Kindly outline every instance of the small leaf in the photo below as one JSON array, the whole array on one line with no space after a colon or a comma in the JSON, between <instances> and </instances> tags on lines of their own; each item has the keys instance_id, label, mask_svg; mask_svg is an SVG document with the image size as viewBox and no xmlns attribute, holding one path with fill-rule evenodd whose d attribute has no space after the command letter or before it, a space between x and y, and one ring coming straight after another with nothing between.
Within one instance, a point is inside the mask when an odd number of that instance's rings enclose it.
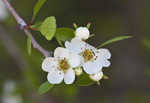
<instances>
[{"instance_id":1,"label":"small leaf","mask_svg":"<svg viewBox=\"0 0 150 103\"><path fill-rule=\"evenodd\" d=\"M48 40L50 40L54 37L56 30L56 20L54 16L53 16L46 18L42 24L40 28L40 31L44 37Z\"/></svg>"},{"instance_id":2,"label":"small leaf","mask_svg":"<svg viewBox=\"0 0 150 103\"><path fill-rule=\"evenodd\" d=\"M94 82L94 81L90 79L88 75L84 73L78 77L76 83L76 85L81 86L89 86L95 83Z\"/></svg>"},{"instance_id":3,"label":"small leaf","mask_svg":"<svg viewBox=\"0 0 150 103\"><path fill-rule=\"evenodd\" d=\"M47 81L42 84L41 85L38 90L39 94L43 94L47 92L51 89L53 88L51 87L55 86L51 84Z\"/></svg>"},{"instance_id":4,"label":"small leaf","mask_svg":"<svg viewBox=\"0 0 150 103\"><path fill-rule=\"evenodd\" d=\"M28 35L27 40L27 50L29 55L31 55L32 45L32 43L30 37Z\"/></svg>"},{"instance_id":5,"label":"small leaf","mask_svg":"<svg viewBox=\"0 0 150 103\"><path fill-rule=\"evenodd\" d=\"M70 28L57 28L56 33L55 35L56 39L61 46L62 44L62 40L64 42L68 40L71 40L75 35L74 30Z\"/></svg>"},{"instance_id":6,"label":"small leaf","mask_svg":"<svg viewBox=\"0 0 150 103\"><path fill-rule=\"evenodd\" d=\"M99 46L96 48L100 48L109 44L120 41L126 39L132 38L132 36L118 36L120 37L116 37L103 43Z\"/></svg>"},{"instance_id":7,"label":"small leaf","mask_svg":"<svg viewBox=\"0 0 150 103\"><path fill-rule=\"evenodd\" d=\"M33 11L33 19L34 19L39 11L46 1L47 0L38 0L38 1L35 5Z\"/></svg>"}]
</instances>

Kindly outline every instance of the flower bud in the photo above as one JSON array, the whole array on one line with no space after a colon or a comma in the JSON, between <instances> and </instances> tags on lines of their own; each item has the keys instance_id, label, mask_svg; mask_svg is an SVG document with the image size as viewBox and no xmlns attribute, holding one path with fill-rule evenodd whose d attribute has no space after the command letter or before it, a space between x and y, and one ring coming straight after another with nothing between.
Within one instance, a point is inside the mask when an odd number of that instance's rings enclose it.
<instances>
[{"instance_id":1,"label":"flower bud","mask_svg":"<svg viewBox=\"0 0 150 103\"><path fill-rule=\"evenodd\" d=\"M81 67L77 67L76 69L75 67L75 73L78 77L79 76L83 73L83 71Z\"/></svg>"},{"instance_id":2,"label":"flower bud","mask_svg":"<svg viewBox=\"0 0 150 103\"><path fill-rule=\"evenodd\" d=\"M89 76L92 80L97 82L103 78L103 72L101 72L103 71L99 72L95 74L93 74Z\"/></svg>"},{"instance_id":3,"label":"flower bud","mask_svg":"<svg viewBox=\"0 0 150 103\"><path fill-rule=\"evenodd\" d=\"M80 27L76 29L76 32L75 30L76 36L77 38L85 40L89 38L90 34L90 33L87 27Z\"/></svg>"}]
</instances>

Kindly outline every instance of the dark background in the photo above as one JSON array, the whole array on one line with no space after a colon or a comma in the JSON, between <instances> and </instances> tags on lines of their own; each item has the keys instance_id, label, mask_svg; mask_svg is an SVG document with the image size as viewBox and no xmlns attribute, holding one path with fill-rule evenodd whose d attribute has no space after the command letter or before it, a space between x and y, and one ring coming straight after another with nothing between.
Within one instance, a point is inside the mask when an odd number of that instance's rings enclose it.
<instances>
[{"instance_id":1,"label":"dark background","mask_svg":"<svg viewBox=\"0 0 150 103\"><path fill-rule=\"evenodd\" d=\"M46 74L41 69L41 63L44 58L37 50L33 49L31 57L27 54L26 43L26 38L23 32L17 29L17 25L15 21L11 15L5 20L0 22L0 88L0 96L2 101L3 99L4 91L3 87L5 87L6 82L10 81L10 80L16 83L15 93L11 93L14 95L19 95L24 103L150 103L150 64L149 62L150 52L150 1L149 0L46 0L48 1L40 11L35 21L41 21L48 16L56 16L57 22L57 27L71 27L74 22L81 26L85 26L90 21L92 24L90 31L96 35L88 41L89 43L97 46L103 42L112 38L115 37L128 34L132 35L134 38L115 43L105 47L105 48L109 48L112 54L111 63L112 63L111 67L104 70L105 74L106 74L111 78L108 80L102 80L100 86L94 85L87 87L61 87L55 88L48 93L44 95L40 95L37 93L37 89L42 82L46 80ZM19 14L28 22L29 22L32 16L32 9L37 0L11 0L11 3ZM37 41L45 48L51 51L55 49L59 45L54 38L53 41L46 41L43 36L41 36L39 32L32 32Z\"/></svg>"}]
</instances>

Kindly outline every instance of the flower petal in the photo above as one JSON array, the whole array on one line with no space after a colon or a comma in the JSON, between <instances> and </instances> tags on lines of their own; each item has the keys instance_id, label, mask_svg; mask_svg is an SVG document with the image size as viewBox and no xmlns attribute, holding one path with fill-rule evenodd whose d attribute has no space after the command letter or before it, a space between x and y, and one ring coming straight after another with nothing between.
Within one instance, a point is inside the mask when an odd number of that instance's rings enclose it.
<instances>
[{"instance_id":1,"label":"flower petal","mask_svg":"<svg viewBox=\"0 0 150 103\"><path fill-rule=\"evenodd\" d=\"M59 58L65 58L69 56L69 50L65 48L59 47L57 47L54 52L54 57Z\"/></svg>"},{"instance_id":2,"label":"flower petal","mask_svg":"<svg viewBox=\"0 0 150 103\"><path fill-rule=\"evenodd\" d=\"M70 70L67 70L64 76L64 82L67 84L72 84L74 82L75 78L75 71L74 73L73 69L68 69Z\"/></svg>"},{"instance_id":3,"label":"flower petal","mask_svg":"<svg viewBox=\"0 0 150 103\"><path fill-rule=\"evenodd\" d=\"M75 33L77 38L82 39L80 40L84 39L85 40L89 38L90 33L87 27L80 27L76 29Z\"/></svg>"},{"instance_id":4,"label":"flower petal","mask_svg":"<svg viewBox=\"0 0 150 103\"><path fill-rule=\"evenodd\" d=\"M90 75L90 78L95 81L98 81L102 79L103 77L103 72L102 71L95 74Z\"/></svg>"},{"instance_id":5,"label":"flower petal","mask_svg":"<svg viewBox=\"0 0 150 103\"><path fill-rule=\"evenodd\" d=\"M85 50L86 49L87 49L91 50L95 53L97 50L98 49L93 46L87 43L86 44Z\"/></svg>"},{"instance_id":6,"label":"flower petal","mask_svg":"<svg viewBox=\"0 0 150 103\"><path fill-rule=\"evenodd\" d=\"M42 69L47 72L51 72L52 71L56 68L57 68L58 63L57 60L57 59L51 57L47 57L47 59L46 57L42 63Z\"/></svg>"},{"instance_id":7,"label":"flower petal","mask_svg":"<svg viewBox=\"0 0 150 103\"><path fill-rule=\"evenodd\" d=\"M65 43L65 47L71 51L77 53L78 54L82 52L82 49L84 49L86 45L86 43L77 38L74 38L74 40L73 38L71 42L66 41Z\"/></svg>"},{"instance_id":8,"label":"flower petal","mask_svg":"<svg viewBox=\"0 0 150 103\"><path fill-rule=\"evenodd\" d=\"M56 69L52 72L48 73L47 77L48 81L52 84L60 84L62 81L64 77L64 72L57 69Z\"/></svg>"},{"instance_id":9,"label":"flower petal","mask_svg":"<svg viewBox=\"0 0 150 103\"><path fill-rule=\"evenodd\" d=\"M109 67L111 65L110 61L106 60L104 60L103 65L105 67Z\"/></svg>"},{"instance_id":10,"label":"flower petal","mask_svg":"<svg viewBox=\"0 0 150 103\"><path fill-rule=\"evenodd\" d=\"M98 52L99 50L99 55L101 58L110 59L111 58L111 54L109 50L107 49L99 49Z\"/></svg>"},{"instance_id":11,"label":"flower petal","mask_svg":"<svg viewBox=\"0 0 150 103\"><path fill-rule=\"evenodd\" d=\"M86 62L88 63L84 63L83 66L84 71L89 74L94 74L99 72L102 68L102 63L92 62Z\"/></svg>"},{"instance_id":12,"label":"flower petal","mask_svg":"<svg viewBox=\"0 0 150 103\"><path fill-rule=\"evenodd\" d=\"M81 62L81 56L71 53L70 54L68 59L71 66L71 67L75 68L74 67L80 66Z\"/></svg>"}]
</instances>

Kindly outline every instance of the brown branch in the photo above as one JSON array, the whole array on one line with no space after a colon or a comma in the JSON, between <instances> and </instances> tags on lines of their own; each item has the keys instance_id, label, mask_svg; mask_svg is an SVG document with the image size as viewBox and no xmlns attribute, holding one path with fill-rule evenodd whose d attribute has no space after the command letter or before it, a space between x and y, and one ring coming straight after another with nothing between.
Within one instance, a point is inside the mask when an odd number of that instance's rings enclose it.
<instances>
[{"instance_id":1,"label":"brown branch","mask_svg":"<svg viewBox=\"0 0 150 103\"><path fill-rule=\"evenodd\" d=\"M18 14L7 0L2 0L2 1L11 13L13 15L17 22L20 26L21 29L24 30L24 31L27 37L28 35L31 39L33 47L37 49L39 51L46 57L50 56L50 52L49 52L40 46L33 36L30 31L25 28L27 24L25 22Z\"/></svg>"}]
</instances>

